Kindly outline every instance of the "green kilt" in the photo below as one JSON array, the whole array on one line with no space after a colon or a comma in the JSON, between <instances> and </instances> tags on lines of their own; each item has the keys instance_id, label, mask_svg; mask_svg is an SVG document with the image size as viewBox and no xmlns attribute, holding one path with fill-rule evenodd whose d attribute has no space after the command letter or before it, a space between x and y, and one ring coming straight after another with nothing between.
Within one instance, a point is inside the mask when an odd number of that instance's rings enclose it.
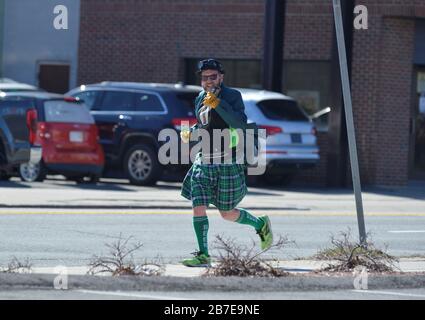
<instances>
[{"instance_id":1,"label":"green kilt","mask_svg":"<svg viewBox=\"0 0 425 320\"><path fill-rule=\"evenodd\" d=\"M184 179L181 192L181 195L185 198L192 201L192 207L203 206L208 206L212 204L220 210L227 211L234 209L243 199L247 192L247 188L245 180L245 164L202 164L199 156L189 170Z\"/></svg>"}]
</instances>

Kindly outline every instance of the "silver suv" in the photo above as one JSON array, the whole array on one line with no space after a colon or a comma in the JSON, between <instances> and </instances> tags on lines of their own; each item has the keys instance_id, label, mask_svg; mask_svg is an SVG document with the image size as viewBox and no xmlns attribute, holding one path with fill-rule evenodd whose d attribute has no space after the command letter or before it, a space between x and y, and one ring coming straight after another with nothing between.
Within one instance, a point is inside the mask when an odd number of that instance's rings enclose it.
<instances>
[{"instance_id":1,"label":"silver suv","mask_svg":"<svg viewBox=\"0 0 425 320\"><path fill-rule=\"evenodd\" d=\"M317 144L316 133L316 129L310 117L300 108L295 100L280 93L261 90L236 88L241 92L245 106L245 112L248 118L248 122L256 122L259 127L266 130L267 136L267 142L265 152L267 167L264 177L267 182L283 184L288 183L299 169L306 168L313 168L319 161L319 148Z\"/></svg>"}]
</instances>

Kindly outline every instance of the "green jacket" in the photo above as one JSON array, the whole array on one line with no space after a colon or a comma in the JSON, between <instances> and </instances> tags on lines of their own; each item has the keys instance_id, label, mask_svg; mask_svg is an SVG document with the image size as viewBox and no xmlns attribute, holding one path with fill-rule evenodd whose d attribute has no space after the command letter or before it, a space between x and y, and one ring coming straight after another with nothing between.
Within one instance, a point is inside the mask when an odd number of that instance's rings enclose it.
<instances>
[{"instance_id":1,"label":"green jacket","mask_svg":"<svg viewBox=\"0 0 425 320\"><path fill-rule=\"evenodd\" d=\"M234 89L222 85L218 97L220 101L219 105L215 109L215 110L231 129L242 129L244 132L244 139L246 142L247 129L253 129L249 132L253 132L254 136L254 146L255 150L258 150L258 128L256 123L247 123L247 117L245 113L245 108L241 93ZM202 106L203 99L206 95L206 91L201 91L195 101L195 112L197 120L197 124L196 124L190 128L191 132L198 129L202 129L203 126L199 117L199 111ZM247 155L245 152L245 162L247 159Z\"/></svg>"},{"instance_id":2,"label":"green jacket","mask_svg":"<svg viewBox=\"0 0 425 320\"><path fill-rule=\"evenodd\" d=\"M218 98L220 99L220 103L215 110L221 117L229 126L230 128L239 129L246 129L252 127L247 124L247 117L244 111L245 109L241 94L240 92L234 89L222 85ZM202 106L202 102L207 92L203 91L198 95L195 101L195 112L198 123L191 127L191 131L203 128L199 116L199 110Z\"/></svg>"}]
</instances>

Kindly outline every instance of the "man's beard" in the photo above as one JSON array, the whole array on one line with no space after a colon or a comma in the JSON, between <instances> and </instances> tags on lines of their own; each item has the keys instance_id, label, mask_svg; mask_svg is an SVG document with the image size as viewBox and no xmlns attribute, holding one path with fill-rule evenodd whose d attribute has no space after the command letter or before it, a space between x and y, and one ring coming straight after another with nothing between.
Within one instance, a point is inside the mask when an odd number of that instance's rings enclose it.
<instances>
[{"instance_id":1,"label":"man's beard","mask_svg":"<svg viewBox=\"0 0 425 320\"><path fill-rule=\"evenodd\" d=\"M220 83L216 85L215 84L211 86L205 86L204 89L205 92L210 92L215 93L219 88L220 90L221 83Z\"/></svg>"}]
</instances>

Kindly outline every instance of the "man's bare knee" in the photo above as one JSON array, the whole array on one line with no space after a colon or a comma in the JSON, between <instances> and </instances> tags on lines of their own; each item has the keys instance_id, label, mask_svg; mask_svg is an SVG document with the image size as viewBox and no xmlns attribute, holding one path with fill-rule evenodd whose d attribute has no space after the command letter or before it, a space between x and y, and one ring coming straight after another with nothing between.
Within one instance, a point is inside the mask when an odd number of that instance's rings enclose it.
<instances>
[{"instance_id":1,"label":"man's bare knee","mask_svg":"<svg viewBox=\"0 0 425 320\"><path fill-rule=\"evenodd\" d=\"M198 206L193 208L193 215L196 217L206 216L206 211L207 207L205 206Z\"/></svg>"},{"instance_id":2,"label":"man's bare knee","mask_svg":"<svg viewBox=\"0 0 425 320\"><path fill-rule=\"evenodd\" d=\"M219 210L219 211L223 219L224 218L225 220L234 221L238 219L239 213L235 210L234 209L229 211Z\"/></svg>"}]
</instances>

